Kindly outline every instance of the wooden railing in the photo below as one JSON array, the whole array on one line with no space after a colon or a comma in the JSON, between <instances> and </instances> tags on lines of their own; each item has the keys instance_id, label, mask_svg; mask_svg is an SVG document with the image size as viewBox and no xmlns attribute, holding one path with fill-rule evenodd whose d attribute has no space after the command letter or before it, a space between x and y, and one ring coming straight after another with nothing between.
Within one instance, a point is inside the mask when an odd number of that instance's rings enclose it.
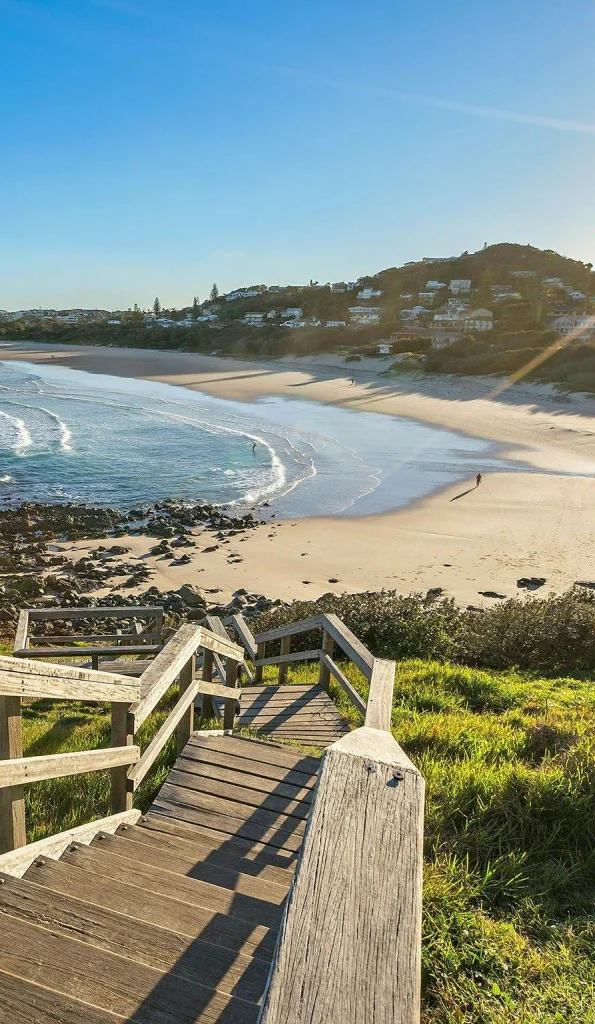
<instances>
[{"instance_id":1,"label":"wooden railing","mask_svg":"<svg viewBox=\"0 0 595 1024\"><path fill-rule=\"evenodd\" d=\"M138 678L69 665L43 662L22 658L0 657L0 852L10 857L12 869L30 864L41 850L39 842L26 847L26 830L23 787L28 783L91 771L110 769L112 813L119 820L134 820L133 799L135 791L172 735L176 732L178 751L183 748L193 729L194 702L198 694L220 693L235 707L235 698L229 696L229 688L196 677L197 656L202 656L204 666L214 657L225 661L224 674L232 686L243 660L243 649L199 624L181 627ZM70 699L111 704L111 747L98 750L23 758L21 718L22 698ZM142 755L135 739L137 732L176 680L180 698ZM93 828L92 823L40 842L50 849L64 849L75 834L93 837ZM97 831L106 828L106 818L97 823ZM79 610L79 617L88 617L89 609ZM25 848L20 855L8 852Z\"/></svg>"},{"instance_id":2,"label":"wooden railing","mask_svg":"<svg viewBox=\"0 0 595 1024\"><path fill-rule=\"evenodd\" d=\"M61 659L89 659L92 668L98 669L100 657L103 661L117 658L154 655L163 648L164 609L159 606L102 607L78 608L25 609L20 612L13 653L15 657L56 660ZM32 623L101 621L102 619L113 620L129 624L129 632L123 632L120 628L115 634L76 633L56 634L37 636L31 629Z\"/></svg>"},{"instance_id":3,"label":"wooden railing","mask_svg":"<svg viewBox=\"0 0 595 1024\"><path fill-rule=\"evenodd\" d=\"M310 815L259 1017L261 1024L419 1024L421 975L421 906L424 780L389 732L395 669L395 663L372 658L372 666L365 660L361 646L344 627L339 630L334 616L308 622L307 629L320 626L343 647L349 647L369 673L370 687L364 726L351 732L327 749L323 757ZM277 629L255 639L260 644L285 635Z\"/></svg>"}]
</instances>

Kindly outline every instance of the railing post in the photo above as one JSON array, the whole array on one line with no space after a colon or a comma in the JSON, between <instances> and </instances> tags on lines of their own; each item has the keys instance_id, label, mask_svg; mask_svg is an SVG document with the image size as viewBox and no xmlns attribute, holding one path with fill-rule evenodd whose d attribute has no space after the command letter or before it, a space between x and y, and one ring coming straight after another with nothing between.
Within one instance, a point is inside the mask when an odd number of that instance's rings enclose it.
<instances>
[{"instance_id":1,"label":"railing post","mask_svg":"<svg viewBox=\"0 0 595 1024\"><path fill-rule=\"evenodd\" d=\"M113 702L111 708L111 742L113 747L132 746L134 737L134 720L130 712L130 703ZM112 813L118 813L133 809L133 784L128 782L128 766L122 766L111 769L111 797Z\"/></svg>"},{"instance_id":2,"label":"railing post","mask_svg":"<svg viewBox=\"0 0 595 1024\"><path fill-rule=\"evenodd\" d=\"M20 785L0 789L0 853L8 852L26 845L26 831L24 797L24 787ZM23 756L22 742L21 697L0 697L0 760L18 758Z\"/></svg>"},{"instance_id":3,"label":"railing post","mask_svg":"<svg viewBox=\"0 0 595 1024\"><path fill-rule=\"evenodd\" d=\"M319 672L319 685L328 691L330 682L330 670L321 660ZM334 650L334 641L332 636L325 630L323 630L322 647L321 646L322 651L332 657Z\"/></svg>"},{"instance_id":4,"label":"railing post","mask_svg":"<svg viewBox=\"0 0 595 1024\"><path fill-rule=\"evenodd\" d=\"M213 668L214 662L213 653L205 648L203 650L203 666L202 677L204 681L212 682L213 678ZM214 718L212 698L210 695L202 694L202 717L207 718Z\"/></svg>"},{"instance_id":5,"label":"railing post","mask_svg":"<svg viewBox=\"0 0 595 1024\"><path fill-rule=\"evenodd\" d=\"M280 654L282 655L289 654L291 650L291 636L286 636L281 639L281 645ZM288 665L286 664L279 664L278 683L281 684L285 682L287 677Z\"/></svg>"},{"instance_id":6,"label":"railing post","mask_svg":"<svg viewBox=\"0 0 595 1024\"><path fill-rule=\"evenodd\" d=\"M255 671L254 682L261 685L263 677L263 666L255 665ZM258 660L265 658L266 643L257 643L256 656Z\"/></svg>"},{"instance_id":7,"label":"railing post","mask_svg":"<svg viewBox=\"0 0 595 1024\"><path fill-rule=\"evenodd\" d=\"M224 700L224 707L223 728L232 730L234 726L235 712L237 697L234 692L232 698ZM237 689L238 679L239 663L234 660L230 657L227 657L225 685L235 690Z\"/></svg>"},{"instance_id":8,"label":"railing post","mask_svg":"<svg viewBox=\"0 0 595 1024\"><path fill-rule=\"evenodd\" d=\"M420 1024L422 875L424 779L388 732L364 727L349 733L325 752L293 885L288 898L270 976L258 1024L363 1024Z\"/></svg>"},{"instance_id":9,"label":"railing post","mask_svg":"<svg viewBox=\"0 0 595 1024\"><path fill-rule=\"evenodd\" d=\"M194 713L194 705L192 702L177 726L177 750L178 754L182 752L188 741L193 731ZM182 697L184 693L193 682L196 674L196 657L194 654L181 671L179 679L179 696Z\"/></svg>"}]
</instances>

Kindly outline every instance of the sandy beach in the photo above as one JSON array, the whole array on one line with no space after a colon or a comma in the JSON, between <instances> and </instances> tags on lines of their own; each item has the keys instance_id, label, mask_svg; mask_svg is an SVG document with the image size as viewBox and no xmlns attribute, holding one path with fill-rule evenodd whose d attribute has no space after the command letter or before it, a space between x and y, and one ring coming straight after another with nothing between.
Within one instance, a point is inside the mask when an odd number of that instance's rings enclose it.
<instances>
[{"instance_id":1,"label":"sandy beach","mask_svg":"<svg viewBox=\"0 0 595 1024\"><path fill-rule=\"evenodd\" d=\"M126 539L133 555L147 561L155 571L151 582L165 590L189 581L213 593L213 601L226 601L239 587L271 597L313 599L325 592L394 589L404 594L440 587L462 605L488 606L498 599L481 593L487 591L504 596L518 595L517 579L528 576L545 577L546 583L537 593L560 592L575 581L595 579L595 404L589 395L558 395L551 388L526 383L501 391L501 382L493 378L381 377L388 364L380 359L345 365L341 357L319 356L260 363L161 351L32 345L0 348L0 358L63 365L90 372L159 381L241 401L253 401L267 394L407 417L503 444L506 457L532 467L533 471L485 473L480 489L474 487L474 479L463 481L405 509L382 515L275 521L204 554L213 539L199 536L191 565L177 567L147 554L153 543L143 536ZM99 544L75 545L81 551Z\"/></svg>"}]
</instances>

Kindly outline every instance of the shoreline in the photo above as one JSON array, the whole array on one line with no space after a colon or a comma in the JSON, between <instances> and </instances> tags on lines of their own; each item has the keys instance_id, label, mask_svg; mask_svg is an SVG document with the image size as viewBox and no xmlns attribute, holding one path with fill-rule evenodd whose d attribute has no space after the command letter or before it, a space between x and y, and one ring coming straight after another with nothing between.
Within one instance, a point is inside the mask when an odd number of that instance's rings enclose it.
<instances>
[{"instance_id":1,"label":"shoreline","mask_svg":"<svg viewBox=\"0 0 595 1024\"><path fill-rule=\"evenodd\" d=\"M243 402L274 395L406 417L498 443L505 458L531 465L533 472L486 472L481 488L475 489L471 480L442 488L402 509L372 515L273 521L257 529L235 546L203 554L199 530L198 546L189 566L168 566L163 558L148 556L146 537L121 538L153 572L151 583L164 590L190 582L208 591L218 587L217 600L226 601L239 588L281 599L315 599L325 592L394 589L403 594L440 587L460 605L490 606L499 599L482 595L482 590L508 597L518 594L516 579L527 576L546 577L546 584L537 591L540 595L563 590L579 579L595 578L595 520L591 513L595 500L595 476L575 475L595 472L595 405L587 395L559 395L545 385L521 384L491 399L497 383L494 379L379 377L384 361L366 359L365 366L332 362L332 357L287 357L270 364L156 350L22 344L0 348L0 359L66 366L91 372L159 381ZM73 552L91 550L101 541L73 544Z\"/></svg>"}]
</instances>

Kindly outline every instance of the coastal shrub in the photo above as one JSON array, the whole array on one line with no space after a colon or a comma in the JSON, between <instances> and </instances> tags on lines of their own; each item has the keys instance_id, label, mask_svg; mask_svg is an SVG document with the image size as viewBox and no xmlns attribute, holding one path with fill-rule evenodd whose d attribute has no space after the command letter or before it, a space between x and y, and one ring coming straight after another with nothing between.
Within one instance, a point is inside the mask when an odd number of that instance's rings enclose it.
<instances>
[{"instance_id":1,"label":"coastal shrub","mask_svg":"<svg viewBox=\"0 0 595 1024\"><path fill-rule=\"evenodd\" d=\"M345 357L345 362L348 363L353 362L357 362L361 361L361 356L356 354L350 354Z\"/></svg>"},{"instance_id":2,"label":"coastal shrub","mask_svg":"<svg viewBox=\"0 0 595 1024\"><path fill-rule=\"evenodd\" d=\"M404 597L394 591L366 592L358 594L324 595L317 601L298 601L276 607L256 618L253 628L256 633L327 612L337 614L375 656L398 659L411 658L429 658L472 666L498 669L515 668L553 673L578 674L595 670L595 592L583 586L575 586L565 593L541 598L529 596L514 598L485 609L459 610L451 599L439 596L417 594ZM296 636L293 642L295 650L316 648L320 639L319 631Z\"/></svg>"}]
</instances>

